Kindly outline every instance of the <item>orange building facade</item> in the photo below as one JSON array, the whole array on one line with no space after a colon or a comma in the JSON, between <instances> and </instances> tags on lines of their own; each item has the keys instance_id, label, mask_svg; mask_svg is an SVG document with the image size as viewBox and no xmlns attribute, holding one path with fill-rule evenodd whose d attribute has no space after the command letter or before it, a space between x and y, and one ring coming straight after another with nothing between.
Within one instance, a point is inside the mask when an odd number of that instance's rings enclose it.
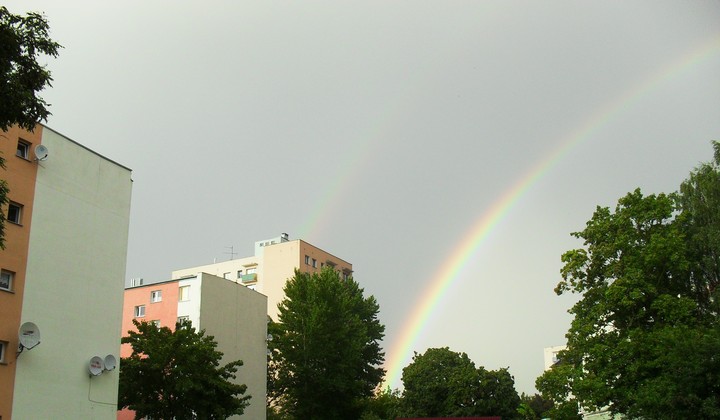
<instances>
[{"instance_id":1,"label":"orange building facade","mask_svg":"<svg viewBox=\"0 0 720 420\"><path fill-rule=\"evenodd\" d=\"M32 132L15 127L5 132L0 132L0 152L6 167L0 178L5 180L9 189L8 198L9 202L3 206L2 211L6 218L5 229L5 248L0 254L0 312L0 386L0 419L10 417L13 396L18 340L18 332L20 325L33 206L34 194L38 165L34 160L33 151L41 142L43 127L39 126Z\"/></svg>"}]
</instances>

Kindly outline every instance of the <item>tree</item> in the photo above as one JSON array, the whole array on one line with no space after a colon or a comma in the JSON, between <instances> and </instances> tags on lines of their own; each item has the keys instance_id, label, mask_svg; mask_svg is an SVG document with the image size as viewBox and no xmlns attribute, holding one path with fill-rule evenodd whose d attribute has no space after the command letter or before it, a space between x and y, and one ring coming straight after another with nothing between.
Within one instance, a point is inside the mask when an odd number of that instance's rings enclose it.
<instances>
[{"instance_id":1,"label":"tree","mask_svg":"<svg viewBox=\"0 0 720 420\"><path fill-rule=\"evenodd\" d=\"M250 396L242 396L248 387L231 382L237 370L243 363L240 359L220 367L222 353L216 350L217 344L212 336L205 336L204 331L197 332L187 320L177 324L175 331L146 322L133 321L137 331L128 331L128 336L121 339L122 343L132 345L132 356L121 359L118 409L128 408L135 411L137 419L148 417L163 419L222 419L242 413L249 403Z\"/></svg>"},{"instance_id":2,"label":"tree","mask_svg":"<svg viewBox=\"0 0 720 420\"><path fill-rule=\"evenodd\" d=\"M398 418L400 414L400 406L401 398L399 390L391 390L389 387L384 390L378 390L373 397L367 400L364 408L360 417L360 420L394 420Z\"/></svg>"},{"instance_id":3,"label":"tree","mask_svg":"<svg viewBox=\"0 0 720 420\"><path fill-rule=\"evenodd\" d=\"M520 396L521 403L517 410L523 420L539 420L543 418L548 418L548 413L553 407L553 402L544 398L539 394L533 394L532 396L522 393Z\"/></svg>"},{"instance_id":4,"label":"tree","mask_svg":"<svg viewBox=\"0 0 720 420\"><path fill-rule=\"evenodd\" d=\"M269 327L274 339L270 342L272 357L270 369L273 373L270 386L274 401L286 416L301 419L333 419L358 418L365 399L369 398L384 376L384 370L379 366L385 358L379 343L384 335L384 327L377 319L379 307L374 297L363 298L363 291L353 279L342 280L337 272L330 267L326 267L318 273L310 274L296 271L294 276L284 285L285 298L279 305L279 322Z\"/></svg>"},{"instance_id":5,"label":"tree","mask_svg":"<svg viewBox=\"0 0 720 420\"><path fill-rule=\"evenodd\" d=\"M37 94L47 86L51 86L52 77L47 67L38 63L40 54L57 57L61 45L49 38L49 25L44 16L37 13L29 13L25 16L11 14L5 6L0 6L0 76L3 80L0 84L0 130L5 131L14 124L32 131L40 120L46 121L50 113L47 108L49 104Z\"/></svg>"},{"instance_id":6,"label":"tree","mask_svg":"<svg viewBox=\"0 0 720 420\"><path fill-rule=\"evenodd\" d=\"M37 93L49 85L52 80L49 70L37 62L39 53L56 57L61 46L49 38L49 25L43 16L36 13L30 13L26 16L12 15L5 6L0 6L0 99L0 131L7 131L10 126L16 124L31 131L40 120L46 121L50 113L47 109L48 104ZM0 208L4 208L8 201L7 195L9 190L6 180L0 180ZM0 211L0 249L5 249L5 213ZM5 159L0 155L0 168L5 168Z\"/></svg>"},{"instance_id":7,"label":"tree","mask_svg":"<svg viewBox=\"0 0 720 420\"><path fill-rule=\"evenodd\" d=\"M720 245L720 146L714 141L715 160L696 169L682 185L679 193L644 196L638 189L620 199L614 212L599 206L584 230L573 235L584 240L585 248L568 251L563 256L562 280L555 289L557 293L571 292L581 294L581 299L568 311L575 316L567 335L567 349L559 354L563 367L551 369L535 382L539 390L557 403L577 401L580 406L593 410L607 407L612 413L645 418L720 418L720 361L716 356L720 349L720 324L718 320L718 268Z\"/></svg>"},{"instance_id":8,"label":"tree","mask_svg":"<svg viewBox=\"0 0 720 420\"><path fill-rule=\"evenodd\" d=\"M430 348L423 354L415 353L412 363L403 369L402 379L404 387L402 402L404 416L414 417L453 416L501 416L509 419L519 417L517 409L521 401L514 387L514 380L507 370L489 371L482 367L477 368L465 353L454 352L446 348Z\"/></svg>"}]
</instances>

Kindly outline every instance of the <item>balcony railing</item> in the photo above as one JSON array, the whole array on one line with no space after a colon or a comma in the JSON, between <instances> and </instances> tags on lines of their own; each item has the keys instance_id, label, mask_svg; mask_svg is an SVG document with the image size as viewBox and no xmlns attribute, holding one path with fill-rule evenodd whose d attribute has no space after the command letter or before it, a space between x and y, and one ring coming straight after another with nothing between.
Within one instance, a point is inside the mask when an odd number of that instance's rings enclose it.
<instances>
[{"instance_id":1,"label":"balcony railing","mask_svg":"<svg viewBox=\"0 0 720 420\"><path fill-rule=\"evenodd\" d=\"M249 283L257 281L257 273L253 273L249 274L245 274L241 276L241 282L244 283Z\"/></svg>"}]
</instances>

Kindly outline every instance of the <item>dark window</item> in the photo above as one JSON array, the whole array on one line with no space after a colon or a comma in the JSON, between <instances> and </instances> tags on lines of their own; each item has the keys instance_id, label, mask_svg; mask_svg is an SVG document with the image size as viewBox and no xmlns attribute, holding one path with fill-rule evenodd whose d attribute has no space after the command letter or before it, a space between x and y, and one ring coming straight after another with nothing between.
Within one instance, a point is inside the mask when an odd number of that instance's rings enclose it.
<instances>
[{"instance_id":1,"label":"dark window","mask_svg":"<svg viewBox=\"0 0 720 420\"><path fill-rule=\"evenodd\" d=\"M7 220L12 223L19 224L21 223L22 205L16 203L10 202L9 204Z\"/></svg>"},{"instance_id":2,"label":"dark window","mask_svg":"<svg viewBox=\"0 0 720 420\"><path fill-rule=\"evenodd\" d=\"M11 291L13 286L13 283L14 273L5 270L1 270L3 271L0 271L0 289L5 290Z\"/></svg>"},{"instance_id":3,"label":"dark window","mask_svg":"<svg viewBox=\"0 0 720 420\"><path fill-rule=\"evenodd\" d=\"M30 146L30 143L27 142L22 139L18 141L16 155L21 158L28 159Z\"/></svg>"}]
</instances>

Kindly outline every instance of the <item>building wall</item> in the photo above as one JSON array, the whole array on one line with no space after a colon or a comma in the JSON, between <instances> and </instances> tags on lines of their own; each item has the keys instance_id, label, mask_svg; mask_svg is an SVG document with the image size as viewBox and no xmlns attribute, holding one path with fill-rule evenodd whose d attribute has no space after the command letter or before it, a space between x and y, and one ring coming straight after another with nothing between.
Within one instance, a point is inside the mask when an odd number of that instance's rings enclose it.
<instances>
[{"instance_id":1,"label":"building wall","mask_svg":"<svg viewBox=\"0 0 720 420\"><path fill-rule=\"evenodd\" d=\"M160 322L160 326L166 326L174 329L177 318L178 286L178 281L172 281L125 289L124 300L122 314L122 319L121 336L127 336L127 331L136 330L132 320L145 321L149 322L156 320ZM132 352L131 346L127 344L123 344L121 348L121 357L128 357ZM145 305L145 315L141 317L135 317L135 307ZM151 292L156 291L161 292L161 300L158 302L151 302Z\"/></svg>"},{"instance_id":2,"label":"building wall","mask_svg":"<svg viewBox=\"0 0 720 420\"><path fill-rule=\"evenodd\" d=\"M37 324L41 333L41 344L32 350L23 352L17 361L13 407L13 418L115 418L118 384L118 369L90 378L87 366L91 357L111 354L118 358L129 221L132 172L47 128L43 131L42 143L49 148L49 158L39 164L28 255L27 273L21 322L31 321Z\"/></svg>"},{"instance_id":3,"label":"building wall","mask_svg":"<svg viewBox=\"0 0 720 420\"><path fill-rule=\"evenodd\" d=\"M333 265L338 270L349 275L352 273L352 264L302 240L295 240L265 247L262 268L262 279L258 282L263 284L258 290L268 296L268 315L277 322L278 305L284 297L283 289L287 281L295 275L295 269L307 273L317 273L326 265Z\"/></svg>"},{"instance_id":4,"label":"building wall","mask_svg":"<svg viewBox=\"0 0 720 420\"><path fill-rule=\"evenodd\" d=\"M242 418L264 419L266 415L267 317L267 298L260 293L218 277L207 274L201 274L202 289L201 300L200 329L205 329L207 334L214 336L218 344L217 349L223 353L223 365L239 359L245 363L237 370L235 382L248 385L245 395L251 395L250 405L246 409Z\"/></svg>"},{"instance_id":5,"label":"building wall","mask_svg":"<svg viewBox=\"0 0 720 420\"><path fill-rule=\"evenodd\" d=\"M288 241L284 235L276 238L255 242L255 256L236 259L178 270L172 272L171 278L178 279L188 276L196 275L202 272L225 278L231 281L242 284L267 296L268 315L277 321L277 306L284 297L283 289L288 279L293 278L295 268L307 273L319 272L323 266L330 264L348 276L352 273L352 264L306 242L301 240ZM253 267L256 271L256 280L247 281L237 276L240 269L244 275ZM306 254L308 258L308 264L304 263ZM314 259L315 266L311 265Z\"/></svg>"},{"instance_id":6,"label":"building wall","mask_svg":"<svg viewBox=\"0 0 720 420\"><path fill-rule=\"evenodd\" d=\"M0 269L14 273L10 291L0 289L0 339L5 345L5 353L0 364L0 403L0 418L9 418L11 412L16 366L16 351L18 347L18 331L20 324L26 274L27 257L38 163L32 160L34 147L41 144L43 126L37 126L33 133L13 126L6 132L0 132L0 152L5 160L6 170L0 169L0 178L6 181L9 188L8 199L23 205L21 225L5 222L5 249L0 252ZM30 143L29 160L16 156L17 145L20 138ZM8 204L1 209L6 216L8 213Z\"/></svg>"},{"instance_id":7,"label":"building wall","mask_svg":"<svg viewBox=\"0 0 720 420\"><path fill-rule=\"evenodd\" d=\"M195 328L199 330L205 329L207 334L214 336L218 344L217 349L223 353L223 363L241 359L244 363L237 373L236 381L247 385L248 389L245 395L252 395L251 406L246 409L244 418L265 419L266 367L266 343L267 329L265 296L231 281L205 273L165 282L126 288L123 308L123 336L129 330L134 329L133 319L148 321L159 320L161 325L174 328L177 317L188 316ZM134 419L134 413L128 409L117 412L117 420ZM151 303L151 291L161 291L163 299L159 302ZM145 305L145 316L140 318L135 317L135 306ZM189 286L188 300L180 300L179 289ZM122 357L127 357L133 352L129 345L123 345Z\"/></svg>"}]
</instances>

